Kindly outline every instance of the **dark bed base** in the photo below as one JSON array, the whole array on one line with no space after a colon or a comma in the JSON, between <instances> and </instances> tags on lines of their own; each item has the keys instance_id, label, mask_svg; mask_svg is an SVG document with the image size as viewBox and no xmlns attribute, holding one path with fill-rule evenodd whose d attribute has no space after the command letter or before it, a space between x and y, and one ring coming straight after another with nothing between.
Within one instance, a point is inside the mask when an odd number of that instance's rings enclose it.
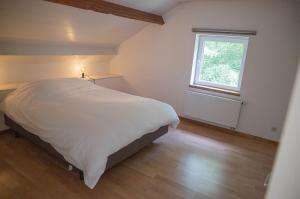
<instances>
[{"instance_id":1,"label":"dark bed base","mask_svg":"<svg viewBox=\"0 0 300 199\"><path fill-rule=\"evenodd\" d=\"M163 126L156 131L146 134L140 138L134 141L125 147L114 153L109 156L108 159L106 166L106 170L110 169L111 168L120 162L135 154L137 152L146 146L150 144L155 140L161 136L168 132L168 126ZM4 115L5 120L5 124L11 128L14 132L17 138L21 136L27 139L33 143L37 145L46 151L51 155L59 159L69 166L71 164L66 161L63 156L59 153L48 143L42 140L37 136L31 133L26 130L21 126L11 119L8 116ZM80 179L83 180L83 172L72 165L74 168L79 171L80 175Z\"/></svg>"}]
</instances>

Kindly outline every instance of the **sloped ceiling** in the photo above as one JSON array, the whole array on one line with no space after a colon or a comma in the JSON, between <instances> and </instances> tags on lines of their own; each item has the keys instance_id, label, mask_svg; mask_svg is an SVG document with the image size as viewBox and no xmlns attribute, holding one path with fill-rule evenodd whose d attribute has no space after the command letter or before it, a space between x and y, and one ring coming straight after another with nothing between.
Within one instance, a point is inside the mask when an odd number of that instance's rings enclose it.
<instances>
[{"instance_id":1,"label":"sloped ceiling","mask_svg":"<svg viewBox=\"0 0 300 199\"><path fill-rule=\"evenodd\" d=\"M40 42L66 44L92 45L96 46L115 47L148 24L148 23L94 12L48 2L40 0L0 0L0 41L14 41L17 43L35 43ZM186 0L109 0L109 1L141 10L158 14L162 14L173 7L181 1Z\"/></svg>"},{"instance_id":2,"label":"sloped ceiling","mask_svg":"<svg viewBox=\"0 0 300 199\"><path fill-rule=\"evenodd\" d=\"M174 7L179 3L181 2L192 1L190 0L106 0L117 4L118 4L144 11L160 15L166 14L165 13Z\"/></svg>"}]
</instances>

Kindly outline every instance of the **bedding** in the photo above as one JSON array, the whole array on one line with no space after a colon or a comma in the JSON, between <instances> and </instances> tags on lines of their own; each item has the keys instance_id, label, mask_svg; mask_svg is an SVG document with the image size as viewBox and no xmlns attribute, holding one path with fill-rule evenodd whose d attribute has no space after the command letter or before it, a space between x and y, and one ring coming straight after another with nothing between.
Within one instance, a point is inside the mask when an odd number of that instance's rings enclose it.
<instances>
[{"instance_id":1,"label":"bedding","mask_svg":"<svg viewBox=\"0 0 300 199\"><path fill-rule=\"evenodd\" d=\"M50 144L70 163L79 169L83 171L85 184L90 188L94 188L105 169L108 156L112 154L137 139L150 132L157 130L162 126L169 125L176 127L179 121L177 114L170 105L151 99L136 96L104 88L85 80L74 78L69 78L65 79L56 79L35 81L23 85L8 95L5 100L1 103L0 108L4 113L28 131L38 136L44 141Z\"/></svg>"}]
</instances>

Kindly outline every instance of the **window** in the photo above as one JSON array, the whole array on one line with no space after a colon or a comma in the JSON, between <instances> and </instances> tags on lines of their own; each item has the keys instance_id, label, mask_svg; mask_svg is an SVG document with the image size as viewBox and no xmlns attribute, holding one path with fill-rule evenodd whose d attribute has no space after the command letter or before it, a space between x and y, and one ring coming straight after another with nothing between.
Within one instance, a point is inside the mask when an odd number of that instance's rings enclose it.
<instances>
[{"instance_id":1,"label":"window","mask_svg":"<svg viewBox=\"0 0 300 199\"><path fill-rule=\"evenodd\" d=\"M210 90L217 90L228 91L228 93L239 93L240 90L243 73L248 43L249 38L240 36L230 36L210 35L206 35L196 34L196 40L194 56L193 67L191 82L191 86L194 86L202 88L210 88Z\"/></svg>"}]
</instances>

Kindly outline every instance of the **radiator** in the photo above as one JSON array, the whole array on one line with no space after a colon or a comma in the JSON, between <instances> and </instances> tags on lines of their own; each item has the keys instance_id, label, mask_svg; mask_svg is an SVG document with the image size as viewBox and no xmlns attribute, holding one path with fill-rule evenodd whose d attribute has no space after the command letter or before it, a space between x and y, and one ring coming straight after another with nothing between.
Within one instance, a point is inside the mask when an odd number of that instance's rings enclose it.
<instances>
[{"instance_id":1,"label":"radiator","mask_svg":"<svg viewBox=\"0 0 300 199\"><path fill-rule=\"evenodd\" d=\"M233 128L237 128L241 108L242 104L242 101L212 95L201 93L190 91L186 91L184 95L184 99L183 116L192 119L221 125L222 126Z\"/></svg>"}]
</instances>

